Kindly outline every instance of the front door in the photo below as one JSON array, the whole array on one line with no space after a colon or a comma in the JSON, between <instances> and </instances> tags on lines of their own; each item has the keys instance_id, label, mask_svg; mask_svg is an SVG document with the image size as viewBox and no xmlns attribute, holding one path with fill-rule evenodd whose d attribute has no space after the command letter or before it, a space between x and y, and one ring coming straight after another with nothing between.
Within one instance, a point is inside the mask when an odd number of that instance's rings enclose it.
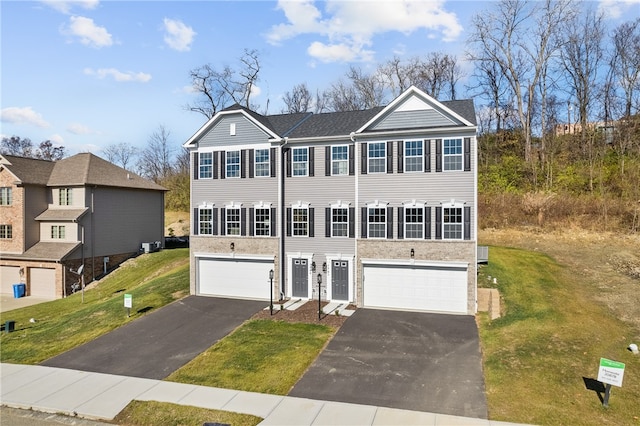
<instances>
[{"instance_id":1,"label":"front door","mask_svg":"<svg viewBox=\"0 0 640 426\"><path fill-rule=\"evenodd\" d=\"M308 298L308 263L307 259L298 258L300 259L293 259L292 276L293 280L292 293L293 297L301 297Z\"/></svg>"},{"instance_id":2,"label":"front door","mask_svg":"<svg viewBox=\"0 0 640 426\"><path fill-rule=\"evenodd\" d=\"M348 287L349 283L348 262L346 261L334 260L332 263L332 299L337 300L348 300Z\"/></svg>"}]
</instances>

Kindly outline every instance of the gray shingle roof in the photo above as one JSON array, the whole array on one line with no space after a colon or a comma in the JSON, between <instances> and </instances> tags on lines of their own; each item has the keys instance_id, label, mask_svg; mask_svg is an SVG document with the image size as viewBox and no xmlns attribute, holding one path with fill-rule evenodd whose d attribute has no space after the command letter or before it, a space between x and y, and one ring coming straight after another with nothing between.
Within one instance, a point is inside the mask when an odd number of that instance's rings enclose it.
<instances>
[{"instance_id":1,"label":"gray shingle roof","mask_svg":"<svg viewBox=\"0 0 640 426\"><path fill-rule=\"evenodd\" d=\"M54 242L38 242L22 254L12 254L2 253L2 259L15 259L30 260L53 261L59 261L63 260L73 252L77 248L81 246L81 243L77 242L70 243Z\"/></svg>"},{"instance_id":2,"label":"gray shingle roof","mask_svg":"<svg viewBox=\"0 0 640 426\"><path fill-rule=\"evenodd\" d=\"M462 100L442 101L441 103L448 108L452 110L470 122L474 125L477 125L475 110L474 104L472 99L465 99L467 100Z\"/></svg>"},{"instance_id":3,"label":"gray shingle roof","mask_svg":"<svg viewBox=\"0 0 640 426\"><path fill-rule=\"evenodd\" d=\"M8 165L4 161L2 165L19 179L24 184L41 185L45 186L54 167L55 162L51 161L28 158L9 155L2 155L9 163Z\"/></svg>"},{"instance_id":4,"label":"gray shingle roof","mask_svg":"<svg viewBox=\"0 0 640 426\"><path fill-rule=\"evenodd\" d=\"M88 211L88 208L78 209L66 209L58 208L56 209L48 209L36 217L35 220L40 221L74 221L78 219Z\"/></svg>"},{"instance_id":5,"label":"gray shingle roof","mask_svg":"<svg viewBox=\"0 0 640 426\"><path fill-rule=\"evenodd\" d=\"M288 136L294 138L317 137L324 137L344 135L348 135L358 129L381 111L384 107L377 107L372 109L356 111L334 112L328 113L314 114L289 133Z\"/></svg>"}]
</instances>

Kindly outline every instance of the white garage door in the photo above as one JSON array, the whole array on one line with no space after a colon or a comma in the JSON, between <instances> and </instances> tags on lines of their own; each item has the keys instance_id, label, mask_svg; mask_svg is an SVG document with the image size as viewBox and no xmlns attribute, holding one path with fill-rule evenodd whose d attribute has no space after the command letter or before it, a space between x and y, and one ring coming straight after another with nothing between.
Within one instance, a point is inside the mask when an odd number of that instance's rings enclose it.
<instances>
[{"instance_id":1,"label":"white garage door","mask_svg":"<svg viewBox=\"0 0 640 426\"><path fill-rule=\"evenodd\" d=\"M56 298L55 287L55 269L37 268L30 268L30 296L55 299Z\"/></svg>"},{"instance_id":2,"label":"white garage door","mask_svg":"<svg viewBox=\"0 0 640 426\"><path fill-rule=\"evenodd\" d=\"M274 269L273 258L266 259L216 258L198 258L197 278L198 288L197 293L201 295L207 295L225 297L270 300L270 290L269 271Z\"/></svg>"},{"instance_id":3,"label":"white garage door","mask_svg":"<svg viewBox=\"0 0 640 426\"><path fill-rule=\"evenodd\" d=\"M0 293L13 294L13 285L21 282L20 280L19 267L15 266L0 266Z\"/></svg>"},{"instance_id":4,"label":"white garage door","mask_svg":"<svg viewBox=\"0 0 640 426\"><path fill-rule=\"evenodd\" d=\"M368 264L364 266L363 303L365 307L374 308L385 308L392 309L441 312L467 314L467 265L406 265Z\"/></svg>"}]
</instances>

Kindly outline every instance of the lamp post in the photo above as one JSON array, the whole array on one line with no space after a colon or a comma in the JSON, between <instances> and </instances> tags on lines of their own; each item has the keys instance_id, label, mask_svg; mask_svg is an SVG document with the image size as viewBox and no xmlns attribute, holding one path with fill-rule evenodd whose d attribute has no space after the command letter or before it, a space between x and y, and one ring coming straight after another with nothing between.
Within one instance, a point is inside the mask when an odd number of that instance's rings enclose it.
<instances>
[{"instance_id":1,"label":"lamp post","mask_svg":"<svg viewBox=\"0 0 640 426\"><path fill-rule=\"evenodd\" d=\"M318 292L318 319L320 322L321 318L321 290L322 276L319 272L317 276Z\"/></svg>"},{"instance_id":2,"label":"lamp post","mask_svg":"<svg viewBox=\"0 0 640 426\"><path fill-rule=\"evenodd\" d=\"M269 272L270 288L270 315L273 315L273 285L274 271L272 268Z\"/></svg>"}]
</instances>

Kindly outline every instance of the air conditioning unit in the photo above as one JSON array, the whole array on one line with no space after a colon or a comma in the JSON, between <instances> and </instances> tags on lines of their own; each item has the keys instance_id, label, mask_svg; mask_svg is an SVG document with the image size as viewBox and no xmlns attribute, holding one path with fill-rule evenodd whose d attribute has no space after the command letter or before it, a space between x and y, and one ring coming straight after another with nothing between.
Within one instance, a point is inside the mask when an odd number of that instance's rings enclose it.
<instances>
[{"instance_id":1,"label":"air conditioning unit","mask_svg":"<svg viewBox=\"0 0 640 426\"><path fill-rule=\"evenodd\" d=\"M161 243L160 241L156 241L154 242L144 242L141 244L143 253L149 253L157 251L161 248Z\"/></svg>"}]
</instances>

